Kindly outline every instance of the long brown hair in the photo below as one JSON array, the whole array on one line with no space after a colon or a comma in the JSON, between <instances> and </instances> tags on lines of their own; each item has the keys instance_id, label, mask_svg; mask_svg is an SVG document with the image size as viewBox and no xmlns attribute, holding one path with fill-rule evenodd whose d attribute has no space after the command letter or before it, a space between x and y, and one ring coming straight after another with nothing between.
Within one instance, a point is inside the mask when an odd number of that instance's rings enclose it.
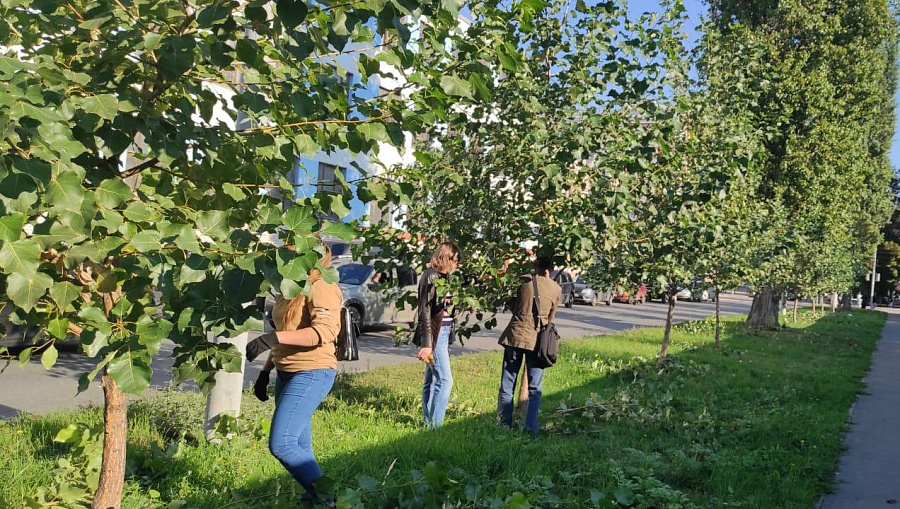
<instances>
[{"instance_id":1,"label":"long brown hair","mask_svg":"<svg viewBox=\"0 0 900 509\"><path fill-rule=\"evenodd\" d=\"M429 266L435 269L440 273L445 274L451 270L454 262L458 265L461 261L461 252L458 246L450 242L442 242L437 248L433 254L430 261Z\"/></svg>"},{"instance_id":2,"label":"long brown hair","mask_svg":"<svg viewBox=\"0 0 900 509\"><path fill-rule=\"evenodd\" d=\"M298 294L295 298L291 300L288 306L285 310L282 326L293 322L302 312L306 304L308 297L302 294ZM323 244L325 250L320 263L321 267L329 267L332 257L332 253L328 244ZM308 279L311 284L322 278L321 272L315 268L309 271Z\"/></svg>"}]
</instances>

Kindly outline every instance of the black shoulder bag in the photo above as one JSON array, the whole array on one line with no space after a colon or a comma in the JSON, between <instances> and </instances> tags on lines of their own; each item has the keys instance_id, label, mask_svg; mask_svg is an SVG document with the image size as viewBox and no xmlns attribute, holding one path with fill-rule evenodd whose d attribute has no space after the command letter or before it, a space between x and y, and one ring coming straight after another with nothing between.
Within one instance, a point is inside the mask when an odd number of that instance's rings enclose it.
<instances>
[{"instance_id":1,"label":"black shoulder bag","mask_svg":"<svg viewBox=\"0 0 900 509\"><path fill-rule=\"evenodd\" d=\"M543 368L548 368L553 366L557 362L559 345L559 335L554 323L543 324L540 317L539 294L537 279L537 275L535 275L532 280L534 292L533 301L535 324L537 331L537 339L535 351L538 367Z\"/></svg>"}]
</instances>

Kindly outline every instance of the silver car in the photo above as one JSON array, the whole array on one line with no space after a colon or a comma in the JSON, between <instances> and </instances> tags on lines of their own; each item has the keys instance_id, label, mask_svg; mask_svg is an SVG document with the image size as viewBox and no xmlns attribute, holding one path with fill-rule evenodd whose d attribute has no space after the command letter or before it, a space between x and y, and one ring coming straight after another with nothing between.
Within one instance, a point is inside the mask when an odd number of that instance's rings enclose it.
<instances>
[{"instance_id":1,"label":"silver car","mask_svg":"<svg viewBox=\"0 0 900 509\"><path fill-rule=\"evenodd\" d=\"M702 281L693 281L690 287L691 293L691 300L699 302L712 302L717 300L717 296L714 287Z\"/></svg>"},{"instance_id":2,"label":"silver car","mask_svg":"<svg viewBox=\"0 0 900 509\"><path fill-rule=\"evenodd\" d=\"M602 302L607 305L611 305L613 298L613 292L608 290L602 291L598 291L592 288L583 277L579 276L574 283L574 301L577 303L587 304L594 307L598 302Z\"/></svg>"},{"instance_id":3,"label":"silver car","mask_svg":"<svg viewBox=\"0 0 900 509\"><path fill-rule=\"evenodd\" d=\"M387 263L383 269L376 269L375 265L361 263L350 260L340 260L334 264L340 277L339 284L343 294L345 306L349 308L354 321L362 327L367 327L394 324L410 324L414 322L415 308L407 299L410 295L415 296L417 291L417 275L415 269L404 267L390 267Z\"/></svg>"}]
</instances>

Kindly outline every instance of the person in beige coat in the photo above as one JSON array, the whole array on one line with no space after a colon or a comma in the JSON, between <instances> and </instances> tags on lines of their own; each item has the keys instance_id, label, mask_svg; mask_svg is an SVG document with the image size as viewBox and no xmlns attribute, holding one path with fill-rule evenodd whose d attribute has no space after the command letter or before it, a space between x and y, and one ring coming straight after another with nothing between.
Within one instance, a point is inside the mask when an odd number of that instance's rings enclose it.
<instances>
[{"instance_id":1,"label":"person in beige coat","mask_svg":"<svg viewBox=\"0 0 900 509\"><path fill-rule=\"evenodd\" d=\"M523 359L527 368L528 390L529 396L524 428L536 436L538 432L538 416L542 392L543 368L537 367L535 350L539 326L552 322L558 309L562 290L559 285L548 277L553 265L549 258L539 257L534 261L535 275L523 276L512 311L513 315L508 325L500 337L499 344L504 346L504 353L500 387L498 397L498 414L502 423L513 428L513 392ZM536 279L539 297L539 307L536 321L534 301L534 283Z\"/></svg>"}]
</instances>

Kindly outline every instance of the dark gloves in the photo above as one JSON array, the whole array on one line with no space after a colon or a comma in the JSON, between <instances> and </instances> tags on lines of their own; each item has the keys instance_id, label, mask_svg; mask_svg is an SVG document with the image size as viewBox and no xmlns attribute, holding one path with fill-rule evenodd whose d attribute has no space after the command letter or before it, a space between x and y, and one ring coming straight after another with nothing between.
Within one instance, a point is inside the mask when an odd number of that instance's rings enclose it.
<instances>
[{"instance_id":1,"label":"dark gloves","mask_svg":"<svg viewBox=\"0 0 900 509\"><path fill-rule=\"evenodd\" d=\"M269 399L268 390L269 381L270 375L270 371L263 370L260 373L254 385L253 392L257 399L264 402Z\"/></svg>"},{"instance_id":2,"label":"dark gloves","mask_svg":"<svg viewBox=\"0 0 900 509\"><path fill-rule=\"evenodd\" d=\"M276 332L272 332L263 334L248 342L245 351L247 360L252 361L261 354L269 350L278 343Z\"/></svg>"}]
</instances>

